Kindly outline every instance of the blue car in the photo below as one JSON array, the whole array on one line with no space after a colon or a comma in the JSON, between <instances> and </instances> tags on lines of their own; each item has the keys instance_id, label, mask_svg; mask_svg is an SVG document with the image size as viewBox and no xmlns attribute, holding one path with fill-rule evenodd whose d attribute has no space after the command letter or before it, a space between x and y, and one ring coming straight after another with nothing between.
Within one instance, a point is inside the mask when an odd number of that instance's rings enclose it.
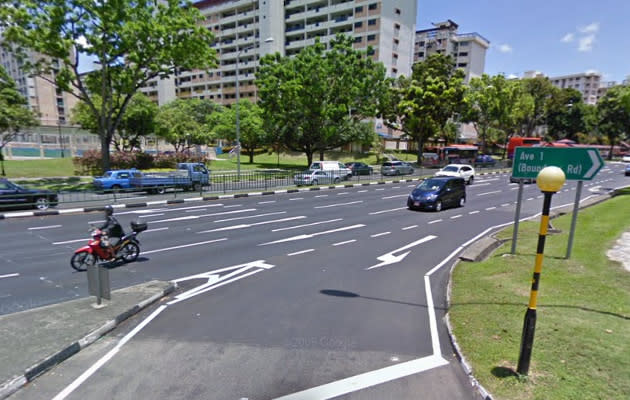
<instances>
[{"instance_id":1,"label":"blue car","mask_svg":"<svg viewBox=\"0 0 630 400\"><path fill-rule=\"evenodd\" d=\"M426 209L440 211L447 207L464 207L466 200L465 180L461 177L443 176L436 176L425 179L410 192L407 202L408 209Z\"/></svg>"},{"instance_id":2,"label":"blue car","mask_svg":"<svg viewBox=\"0 0 630 400\"><path fill-rule=\"evenodd\" d=\"M479 155L475 158L474 162L474 166L477 167L492 167L496 164L496 160L489 155Z\"/></svg>"},{"instance_id":3,"label":"blue car","mask_svg":"<svg viewBox=\"0 0 630 400\"><path fill-rule=\"evenodd\" d=\"M131 177L138 177L142 175L141 171L134 169L130 169L126 170L113 170L105 172L104 176L93 178L93 186L96 191L118 191L131 189Z\"/></svg>"}]
</instances>

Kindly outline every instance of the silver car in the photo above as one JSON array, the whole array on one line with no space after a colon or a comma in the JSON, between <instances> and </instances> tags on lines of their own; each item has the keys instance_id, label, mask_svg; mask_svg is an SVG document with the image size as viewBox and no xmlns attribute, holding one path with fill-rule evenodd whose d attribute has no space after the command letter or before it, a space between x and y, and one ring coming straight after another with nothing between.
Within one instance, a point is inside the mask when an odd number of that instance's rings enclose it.
<instances>
[{"instance_id":1,"label":"silver car","mask_svg":"<svg viewBox=\"0 0 630 400\"><path fill-rule=\"evenodd\" d=\"M294 184L299 186L302 185L308 185L329 184L333 183L336 184L340 182L341 178L338 173L334 171L314 170L307 170L294 175Z\"/></svg>"},{"instance_id":2,"label":"silver car","mask_svg":"<svg viewBox=\"0 0 630 400\"><path fill-rule=\"evenodd\" d=\"M381 169L381 175L394 175L413 174L414 170L412 166L408 163L401 161L389 161L382 164Z\"/></svg>"}]
</instances>

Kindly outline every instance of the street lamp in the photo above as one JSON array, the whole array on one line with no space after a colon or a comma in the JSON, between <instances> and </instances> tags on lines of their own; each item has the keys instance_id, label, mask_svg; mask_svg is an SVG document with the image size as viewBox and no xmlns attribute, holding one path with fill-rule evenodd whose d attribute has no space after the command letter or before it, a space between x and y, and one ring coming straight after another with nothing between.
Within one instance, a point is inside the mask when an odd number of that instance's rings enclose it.
<instances>
[{"instance_id":1,"label":"street lamp","mask_svg":"<svg viewBox=\"0 0 630 400\"><path fill-rule=\"evenodd\" d=\"M255 47L255 45L252 45L242 49L237 48L236 63L235 71L236 73L236 83L235 81L236 93L235 115L236 121L236 140L237 162L237 178L240 182L240 174L241 170L240 165L240 153L241 149L240 140L240 131L239 108L239 102L240 98L239 87L239 58L241 51L246 51L251 49ZM263 41L266 43L272 43L274 40L271 36Z\"/></svg>"},{"instance_id":2,"label":"street lamp","mask_svg":"<svg viewBox=\"0 0 630 400\"><path fill-rule=\"evenodd\" d=\"M58 127L58 132L59 140L61 151L61 158L65 158L64 150L63 137L62 139L61 126L62 122L61 119L58 119L57 123Z\"/></svg>"}]
</instances>

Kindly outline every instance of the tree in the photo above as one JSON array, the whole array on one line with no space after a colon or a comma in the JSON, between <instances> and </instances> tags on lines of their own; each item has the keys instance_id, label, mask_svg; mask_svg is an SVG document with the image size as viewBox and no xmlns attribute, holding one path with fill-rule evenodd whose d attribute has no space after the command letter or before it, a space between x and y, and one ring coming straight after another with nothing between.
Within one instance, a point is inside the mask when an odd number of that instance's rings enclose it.
<instances>
[{"instance_id":1,"label":"tree","mask_svg":"<svg viewBox=\"0 0 630 400\"><path fill-rule=\"evenodd\" d=\"M582 93L573 88L559 89L555 87L547 101L545 112L545 121L547 126L548 134L553 140L566 139L577 141L579 132L583 132L586 129L585 120L586 109L582 99Z\"/></svg>"},{"instance_id":2,"label":"tree","mask_svg":"<svg viewBox=\"0 0 630 400\"><path fill-rule=\"evenodd\" d=\"M330 50L317 40L315 45L304 48L294 57L283 57L277 54L264 57L259 68L257 84L259 88L260 105L263 110L263 118L268 121L264 126L271 128L273 136L281 135L283 143L291 150L304 152L310 165L314 153L319 152L322 160L324 151L333 149L355 141L365 141L371 139L364 136L370 133L360 124L363 120L377 115L380 96L386 92L385 67L381 63L373 61L368 52L355 50L352 48L353 38L339 34L330 44Z\"/></svg>"},{"instance_id":3,"label":"tree","mask_svg":"<svg viewBox=\"0 0 630 400\"><path fill-rule=\"evenodd\" d=\"M209 110L216 110L216 105L209 100L191 99L177 99L160 107L157 115L155 119L156 129L156 134L161 137L174 146L176 152L182 152L190 149L195 145L206 144L211 141L213 137L210 129L207 123L211 113Z\"/></svg>"},{"instance_id":4,"label":"tree","mask_svg":"<svg viewBox=\"0 0 630 400\"><path fill-rule=\"evenodd\" d=\"M104 170L109 169L109 146L133 95L151 79L168 77L176 71L210 68L216 66L216 55L211 46L213 35L202 24L203 18L199 10L192 6L189 0L65 0L0 0L0 27L4 35L4 46L20 58L23 68L53 83L59 88L74 95L86 104L97 122L97 131L100 138ZM91 57L99 68L83 77L79 74L83 69L81 54ZM95 96L99 96L101 100L99 105Z\"/></svg>"},{"instance_id":5,"label":"tree","mask_svg":"<svg viewBox=\"0 0 630 400\"><path fill-rule=\"evenodd\" d=\"M597 106L598 118L598 130L607 137L610 145L610 151L607 159L612 160L614 146L618 141L626 139L630 133L630 87L624 86L617 86L609 89L599 101Z\"/></svg>"},{"instance_id":6,"label":"tree","mask_svg":"<svg viewBox=\"0 0 630 400\"><path fill-rule=\"evenodd\" d=\"M417 162L421 163L424 142L442 130L447 122L454 114L462 109L465 89L463 82L464 78L464 71L456 67L452 57L439 54L433 54L425 61L414 64L411 79L401 77L392 88L393 93L388 96L389 106L384 115L387 125L400 129L416 142L418 147Z\"/></svg>"},{"instance_id":7,"label":"tree","mask_svg":"<svg viewBox=\"0 0 630 400\"><path fill-rule=\"evenodd\" d=\"M241 146L249 156L249 163L254 163L254 151L266 142L266 136L263 127L262 111L260 107L246 99L239 100L239 126L240 124L239 138ZM214 135L232 141L236 140L235 128L236 122L235 108L231 107L223 110L222 112L214 113L210 120L212 126Z\"/></svg>"},{"instance_id":8,"label":"tree","mask_svg":"<svg viewBox=\"0 0 630 400\"><path fill-rule=\"evenodd\" d=\"M6 176L4 165L4 160L3 149L8 143L15 139L15 136L24 128L37 125L34 113L29 110L27 104L27 100L20 94L14 81L7 73L5 69L0 65L0 163L2 176Z\"/></svg>"},{"instance_id":9,"label":"tree","mask_svg":"<svg viewBox=\"0 0 630 400\"><path fill-rule=\"evenodd\" d=\"M554 87L547 77L537 77L525 79L521 81L522 89L525 96L529 96L526 103L529 107L521 107L521 111L524 112L521 117L525 136L532 136L537 128L543 124L545 119L545 107L548 99L552 94Z\"/></svg>"},{"instance_id":10,"label":"tree","mask_svg":"<svg viewBox=\"0 0 630 400\"><path fill-rule=\"evenodd\" d=\"M488 135L489 131L497 119L497 113L499 110L499 102L501 98L496 95L499 89L494 86L493 81L499 79L505 79L500 75L492 77L484 73L481 77L471 79L465 93L464 100L464 108L460 117L463 122L469 122L473 124L475 129L478 133L481 144L481 149L482 153L486 153Z\"/></svg>"}]
</instances>

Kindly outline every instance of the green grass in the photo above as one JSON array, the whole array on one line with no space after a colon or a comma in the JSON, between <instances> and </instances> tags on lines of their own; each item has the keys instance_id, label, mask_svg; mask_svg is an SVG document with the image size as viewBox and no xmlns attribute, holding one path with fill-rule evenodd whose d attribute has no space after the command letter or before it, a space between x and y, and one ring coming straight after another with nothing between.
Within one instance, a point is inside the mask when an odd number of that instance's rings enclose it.
<instances>
[{"instance_id":1,"label":"green grass","mask_svg":"<svg viewBox=\"0 0 630 400\"><path fill-rule=\"evenodd\" d=\"M70 177L75 175L75 169L71 158L59 158L55 159L18 160L4 160L4 168L6 173L6 177L10 179L21 178L46 177Z\"/></svg>"},{"instance_id":2,"label":"green grass","mask_svg":"<svg viewBox=\"0 0 630 400\"><path fill-rule=\"evenodd\" d=\"M460 263L454 271L450 316L455 335L478 380L496 399L630 399L630 273L622 265L607 258L606 252L624 232L630 230L630 190L621 195L579 212L571 259L565 260L571 214L552 220L552 225L562 233L547 235L538 296L536 333L528 378L517 377L515 372L519 354L524 315L527 308L538 238L539 221L520 224L516 255L510 255L512 230L507 228L496 236L508 241L488 259L479 263Z\"/></svg>"},{"instance_id":3,"label":"green grass","mask_svg":"<svg viewBox=\"0 0 630 400\"><path fill-rule=\"evenodd\" d=\"M279 160L277 153L267 153L259 154L254 157L254 163L250 164L248 156L244 152L241 156L241 170L258 169L273 169L277 168L286 169L305 169L308 167L307 158L303 153L281 153ZM376 155L372 154L335 152L325 152L325 160L339 161L343 163L353 161L363 162L370 165L377 165L377 160ZM220 160L213 160L210 164L210 169L214 171L229 170L237 170L237 161L235 156L230 158L228 154L223 154L218 157ZM319 160L319 154L315 154L313 160ZM402 155L396 154L397 157L403 159Z\"/></svg>"}]
</instances>

